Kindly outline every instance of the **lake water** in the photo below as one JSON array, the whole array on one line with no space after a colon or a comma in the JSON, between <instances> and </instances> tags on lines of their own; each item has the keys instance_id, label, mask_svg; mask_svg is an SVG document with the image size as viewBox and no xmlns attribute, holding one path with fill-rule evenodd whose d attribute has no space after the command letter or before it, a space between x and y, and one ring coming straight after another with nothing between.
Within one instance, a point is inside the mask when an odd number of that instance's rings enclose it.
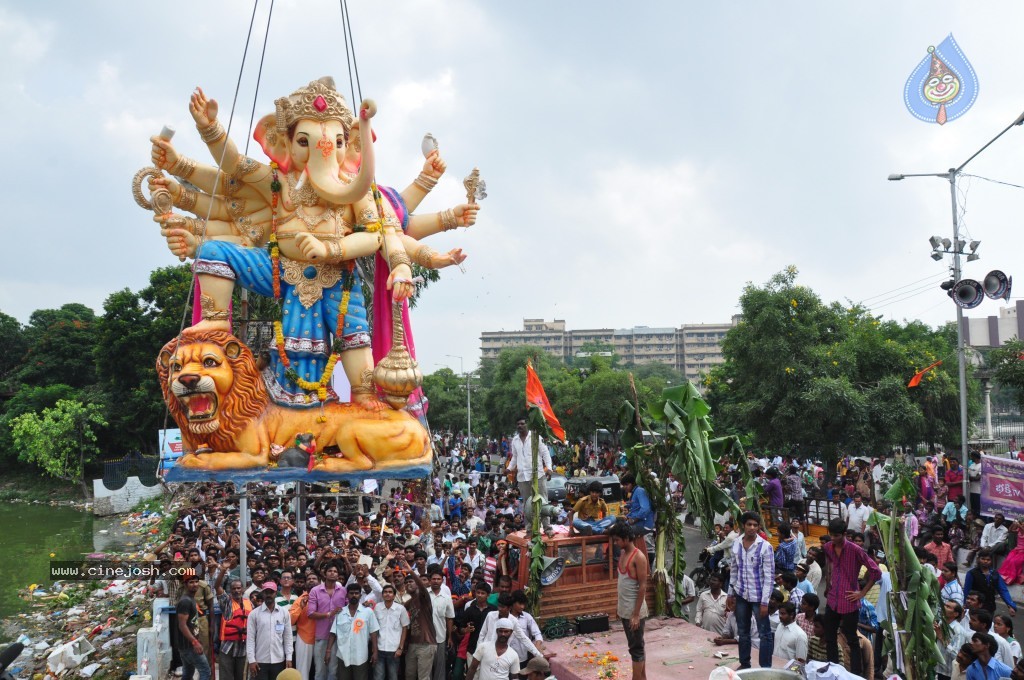
<instances>
[{"instance_id":1,"label":"lake water","mask_svg":"<svg viewBox=\"0 0 1024 680\"><path fill-rule=\"evenodd\" d=\"M48 589L50 584L48 577L50 559L62 560L78 559L88 553L120 550L142 537L124 536L121 518L96 518L90 513L68 508L37 504L11 503L0 503L0 618L27 609L31 605L18 597L18 591L34 583Z\"/></svg>"}]
</instances>

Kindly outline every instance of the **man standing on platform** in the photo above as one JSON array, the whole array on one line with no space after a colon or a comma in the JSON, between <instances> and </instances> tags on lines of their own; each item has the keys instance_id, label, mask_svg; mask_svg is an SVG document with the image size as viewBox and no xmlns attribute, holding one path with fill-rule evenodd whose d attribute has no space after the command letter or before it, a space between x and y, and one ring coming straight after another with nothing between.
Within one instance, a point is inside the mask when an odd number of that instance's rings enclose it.
<instances>
[{"instance_id":1,"label":"man standing on platform","mask_svg":"<svg viewBox=\"0 0 1024 680\"><path fill-rule=\"evenodd\" d=\"M759 663L762 668L771 668L774 643L773 631L770 624L768 606L770 596L774 587L774 553L771 544L759 536L760 518L756 513L747 511L741 515L740 520L743 530L742 537L733 544L733 568L729 587L730 599L729 606L735 611L738 639L740 669L750 668L751 633L750 632L752 617L756 620L759 639Z\"/></svg>"},{"instance_id":2,"label":"man standing on platform","mask_svg":"<svg viewBox=\"0 0 1024 680\"><path fill-rule=\"evenodd\" d=\"M875 582L881 578L881 572L874 560L857 544L846 540L846 524L840 517L830 520L828 527L830 540L822 549L830 569L830 578L827 593L827 604L825 614L825 635L829 662L839 663L838 633L841 628L849 646L850 652L850 671L856 675L863 675L861 654L857 653L860 644L857 636L860 604ZM866 568L864 586L860 587L857 579L861 566Z\"/></svg>"},{"instance_id":3,"label":"man standing on platform","mask_svg":"<svg viewBox=\"0 0 1024 680\"><path fill-rule=\"evenodd\" d=\"M532 438L525 418L519 418L516 423L517 431L511 442L511 455L508 467L509 474L514 475L525 506L525 521L527 527L531 527L533 508L533 469ZM538 471L538 493L542 498L547 499L546 483L547 477L552 471L552 461L549 449L543 441L539 439L538 450L538 464L543 472ZM550 522L546 516L541 516L544 530L549 532Z\"/></svg>"},{"instance_id":4,"label":"man standing on platform","mask_svg":"<svg viewBox=\"0 0 1024 680\"><path fill-rule=\"evenodd\" d=\"M646 596L649 567L646 552L635 547L633 530L625 523L617 522L607 532L615 550L619 551L617 593L618 591L617 613L622 622L632 663L632 680L645 680L645 653L644 632L645 620L648 615Z\"/></svg>"}]
</instances>

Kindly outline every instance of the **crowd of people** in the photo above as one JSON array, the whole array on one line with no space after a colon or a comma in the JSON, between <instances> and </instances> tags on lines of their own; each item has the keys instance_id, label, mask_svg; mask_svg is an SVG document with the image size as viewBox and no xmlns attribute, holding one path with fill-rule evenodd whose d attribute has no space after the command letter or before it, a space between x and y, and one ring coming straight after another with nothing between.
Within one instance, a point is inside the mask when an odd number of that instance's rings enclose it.
<instances>
[{"instance_id":1,"label":"crowd of people","mask_svg":"<svg viewBox=\"0 0 1024 680\"><path fill-rule=\"evenodd\" d=\"M894 481L894 459L911 471L920 489L916 502L899 502L896 512L923 568L931 569L940 583L941 608L935 615L949 626L935 626L944 658L937 670L938 678L1024 678L1024 660L1012 630L1017 607L1006 585L1024 582L1024 541L1013 541L1024 534L1024 519L1010 523L998 512L986 522L970 506L962 491L964 471L956 459L938 453L911 462L900 452L871 459L840 459L833 474L816 461L798 458L746 456L748 468L763 485L771 527L762 527L762 516L751 511L715 527L716 539L703 555L712 569L707 590L698 595L694 623L713 633L716 645L737 645L741 667L750 667L753 648L762 667L771 666L772 655L788 659L840 663L850 672L870 679L883 676L888 660L881 655L885 632L879 622L887 620L888 595L893 587L879 533L868 521L874 510L892 511L883 494ZM738 464L725 465L721 482L743 506ZM972 455L968 477L977 474L978 457ZM999 601L1007 613L996 613Z\"/></svg>"},{"instance_id":2,"label":"crowd of people","mask_svg":"<svg viewBox=\"0 0 1024 680\"><path fill-rule=\"evenodd\" d=\"M209 680L215 664L221 680L274 679L287 668L296 668L299 680L397 680L400 675L408 680L504 680L517 675L542 680L551 674L539 623L526 611L527 596L516 584L521 550L507 540L510 533L527 530L531 517L532 453L525 421L520 420L499 474L491 473L478 454L470 453L449 470L441 470L428 482L394 484L386 492L376 480L365 480L351 496L308 488L302 510L291 485L250 484L247 491L248 517L242 518L239 490L227 484L200 485L154 557L167 571L179 561L192 565L194 577L154 579L154 594L168 597L175 606L174 644L183 679ZM650 500L629 474L617 468L631 497L618 519L610 514L598 488L573 504L543 512L548 532L608 533L623 546L654 528ZM622 589L633 589L619 600L631 636L630 649L634 662L642 663L648 556L640 550L618 548L624 556ZM541 447L537 473L542 487L554 464L546 445Z\"/></svg>"},{"instance_id":3,"label":"crowd of people","mask_svg":"<svg viewBox=\"0 0 1024 680\"><path fill-rule=\"evenodd\" d=\"M222 680L271 679L287 667L295 667L299 680L395 680L498 679L522 674L541 680L551 674L541 629L526 609L528 599L517 576L521 552L506 539L513 532L530 530L532 509L533 459L526 423L520 419L515 435L501 440L464 440L444 435L437 443L449 464L426 483L395 485L386 493L374 479L361 484L363 505L349 506L328 494L312 494L305 510L305 542L300 538L297 501L290 489L263 485L250 492L250 516L246 532L232 487L203 485L157 555L163 565L182 559L194 565L196 578L159 580L153 586L177 604L177 648L184 678L208 680L214 658ZM893 589L880 536L869 520L873 510L891 511L883 494L894 481L893 464L908 465L905 455L840 460L833 472L814 459L758 456L751 451L744 464L763 487L765 512L723 518L703 558L711 569L705 590L699 594L687 577L678 595L686 613L695 601L693 623L710 632L716 645L736 645L741 669L750 667L755 649L761 667L771 666L773 656L804 661L830 661L870 680L887 671L882 649L889 594ZM940 580L942 605L936 615L949 625L936 628L944 658L937 671L940 679L1013 676L1024 680L1024 661L1012 631L1016 606L1006 586L1024 581L1024 520L1008 522L998 512L986 523L962 494L963 471L955 458L935 454L913 464L919 494L915 502L900 502L897 512L920 560ZM609 534L618 560L619 606L636 678L643 676L648 556L638 538L654 530L654 515L647 491L617 461L596 471L616 474L628 499L618 518L610 512L598 480L570 504L543 505L540 523L547 533ZM542 445L536 471L542 497L546 479L559 467L573 476L573 464L593 458L585 446L555 452ZM745 509L743 460L723 461L721 483ZM682 494L682 487L669 478L671 494ZM239 568L244 540L247 565Z\"/></svg>"}]
</instances>

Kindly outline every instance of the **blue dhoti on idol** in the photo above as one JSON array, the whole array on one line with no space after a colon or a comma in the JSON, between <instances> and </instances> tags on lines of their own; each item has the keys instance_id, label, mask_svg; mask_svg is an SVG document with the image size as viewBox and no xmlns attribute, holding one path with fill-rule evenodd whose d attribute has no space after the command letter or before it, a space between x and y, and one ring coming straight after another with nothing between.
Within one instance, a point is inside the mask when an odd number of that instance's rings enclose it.
<instances>
[{"instance_id":1,"label":"blue dhoti on idol","mask_svg":"<svg viewBox=\"0 0 1024 680\"><path fill-rule=\"evenodd\" d=\"M344 350L371 346L370 329L358 270L347 271L341 264L311 264L281 257L282 328L286 353L293 369L304 380L315 382L320 379L331 351L346 277L354 277L340 342ZM194 268L196 273L231 279L246 289L273 298L273 263L266 249L247 247L224 241L208 241L201 246L196 256ZM295 407L319 406L320 402L316 392L308 393L290 380L276 350L272 347L269 366L264 372L264 378L271 396L278 404ZM328 385L328 399L339 399Z\"/></svg>"}]
</instances>

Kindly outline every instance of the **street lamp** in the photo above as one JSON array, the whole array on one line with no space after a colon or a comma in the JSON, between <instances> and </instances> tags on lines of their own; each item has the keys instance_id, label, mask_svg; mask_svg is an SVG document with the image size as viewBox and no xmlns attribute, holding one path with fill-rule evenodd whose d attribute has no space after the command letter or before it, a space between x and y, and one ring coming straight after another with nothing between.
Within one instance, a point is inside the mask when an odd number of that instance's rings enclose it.
<instances>
[{"instance_id":1,"label":"street lamp","mask_svg":"<svg viewBox=\"0 0 1024 680\"><path fill-rule=\"evenodd\" d=\"M471 395L470 374L465 372L466 378L467 404L467 448L469 445L469 441L471 437ZM459 359L460 363L460 372L464 372L463 356L453 355L445 355L446 357Z\"/></svg>"},{"instance_id":2,"label":"street lamp","mask_svg":"<svg viewBox=\"0 0 1024 680\"><path fill-rule=\"evenodd\" d=\"M953 244L964 243L960 238L956 185L957 179L964 167L1012 128L1024 124L1024 111L1018 117L991 140L958 166L942 173L889 174L888 181L899 181L909 177L937 177L947 180L950 186L953 232L952 240L935 237L929 238L934 250L932 257L937 260L942 258L942 252L937 249L939 242L947 252ZM956 304L957 348L960 401L961 447L962 465L964 470L963 487L964 496L969 502L970 496L968 469L968 435L966 361L963 337L963 312L961 306ZM954 281L960 281L962 247L953 248L953 259L952 272ZM969 260L977 259L972 252L978 247L973 241Z\"/></svg>"}]
</instances>

